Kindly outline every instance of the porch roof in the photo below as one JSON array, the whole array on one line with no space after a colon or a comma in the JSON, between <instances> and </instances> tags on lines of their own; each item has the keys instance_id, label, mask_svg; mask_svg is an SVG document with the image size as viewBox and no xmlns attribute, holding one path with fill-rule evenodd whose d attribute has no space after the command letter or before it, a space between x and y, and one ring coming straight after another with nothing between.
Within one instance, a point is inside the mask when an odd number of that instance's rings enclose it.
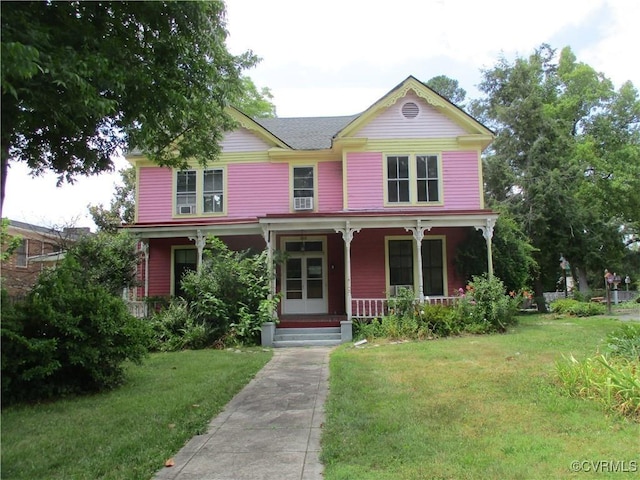
<instances>
[{"instance_id":1,"label":"porch roof","mask_svg":"<svg viewBox=\"0 0 640 480\"><path fill-rule=\"evenodd\" d=\"M314 213L269 214L259 217L209 222L182 222L155 224L135 224L124 228L143 239L154 238L194 237L199 233L221 236L240 235L262 235L267 231L281 232L288 231L300 231L333 232L347 228L354 229L393 228L424 228L428 230L437 227L486 227L488 222L495 221L499 215L495 212L487 209L475 210L442 211L430 212L402 211L387 212L373 211L350 212Z\"/></svg>"}]
</instances>

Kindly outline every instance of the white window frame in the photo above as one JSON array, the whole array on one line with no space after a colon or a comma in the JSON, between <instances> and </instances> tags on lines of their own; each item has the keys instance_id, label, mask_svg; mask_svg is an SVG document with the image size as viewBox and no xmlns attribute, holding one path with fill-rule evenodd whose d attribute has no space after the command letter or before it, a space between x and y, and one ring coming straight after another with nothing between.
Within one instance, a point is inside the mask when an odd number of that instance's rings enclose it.
<instances>
[{"instance_id":1,"label":"white window frame","mask_svg":"<svg viewBox=\"0 0 640 480\"><path fill-rule=\"evenodd\" d=\"M15 262L16 267L21 268L28 268L29 239L23 238L15 252L16 255Z\"/></svg>"},{"instance_id":2,"label":"white window frame","mask_svg":"<svg viewBox=\"0 0 640 480\"><path fill-rule=\"evenodd\" d=\"M443 205L443 194L442 163L440 154L432 153L391 153L383 155L384 189L384 205L389 207L406 206L436 206ZM400 196L398 194L398 200L390 201L390 183L396 181L396 178L389 178L389 160L398 158L408 158L408 177L401 177L401 180L408 182L408 200L399 200ZM419 201L418 186L419 182L426 182L428 187L429 182L437 181L437 200L430 200L427 192L427 200L423 200ZM418 177L418 161L423 158L426 158L426 177ZM429 176L428 167L429 158L435 158L437 169L436 176Z\"/></svg>"}]
</instances>

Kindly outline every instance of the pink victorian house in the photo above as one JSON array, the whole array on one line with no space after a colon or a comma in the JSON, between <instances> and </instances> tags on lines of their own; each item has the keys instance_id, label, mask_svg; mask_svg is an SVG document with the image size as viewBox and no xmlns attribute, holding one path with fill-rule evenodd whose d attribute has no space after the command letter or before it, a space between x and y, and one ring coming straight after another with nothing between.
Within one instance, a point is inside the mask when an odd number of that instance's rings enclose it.
<instances>
[{"instance_id":1,"label":"pink victorian house","mask_svg":"<svg viewBox=\"0 0 640 480\"><path fill-rule=\"evenodd\" d=\"M491 240L497 213L484 208L481 153L494 138L490 130L412 76L407 78L364 112L345 117L251 119L235 109L229 109L238 126L224 137L221 156L204 168L195 165L185 172L156 166L142 156L130 155L128 159L136 167L138 180L136 221L128 229L139 236L146 253L140 295L145 297L179 295L181 272L198 267L207 235L218 236L233 249L266 248L271 256L277 251L286 252L284 263L275 272L271 292L281 294L278 328L268 323L263 329L263 344L277 344L287 327L323 327L336 330L341 341L351 340L351 318L382 316L387 299L403 287L412 288L421 301L446 302L464 282L453 267L457 249L473 229L483 230L487 245L487 269L492 275Z\"/></svg>"}]
</instances>

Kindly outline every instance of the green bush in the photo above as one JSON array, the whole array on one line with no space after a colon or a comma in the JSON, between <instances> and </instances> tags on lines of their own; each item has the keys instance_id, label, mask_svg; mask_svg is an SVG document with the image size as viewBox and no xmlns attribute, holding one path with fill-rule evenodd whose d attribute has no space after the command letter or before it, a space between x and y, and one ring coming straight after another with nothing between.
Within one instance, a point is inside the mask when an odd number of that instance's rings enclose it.
<instances>
[{"instance_id":1,"label":"green bush","mask_svg":"<svg viewBox=\"0 0 640 480\"><path fill-rule=\"evenodd\" d=\"M502 332L506 331L507 327L516 323L520 304L522 300L519 296L510 296L506 294L506 290L501 280L496 277L488 278L484 276L474 276L473 281L469 283L466 292L455 305L456 314L459 320L464 326L464 330L470 333L479 333Z\"/></svg>"},{"instance_id":2,"label":"green bush","mask_svg":"<svg viewBox=\"0 0 640 480\"><path fill-rule=\"evenodd\" d=\"M550 308L552 313L569 315L583 317L605 314L605 306L599 303L589 302L583 302L573 299L558 299L551 303Z\"/></svg>"},{"instance_id":3,"label":"green bush","mask_svg":"<svg viewBox=\"0 0 640 480\"><path fill-rule=\"evenodd\" d=\"M3 308L2 343L2 401L9 402L46 398L69 393L93 392L112 387L122 382L124 373L122 365L127 359L139 363L146 354L150 338L150 332L146 323L131 316L121 298L113 295L103 286L92 282L88 270L78 263L73 255L69 255L56 269L45 271L23 303L6 313Z\"/></svg>"},{"instance_id":4,"label":"green bush","mask_svg":"<svg viewBox=\"0 0 640 480\"><path fill-rule=\"evenodd\" d=\"M239 252L231 251L219 238L209 237L200 271L188 272L182 279L181 286L185 293L184 298L174 299L169 307L154 315L151 322L155 333L153 345L154 349L161 350L197 349L228 344L255 344L259 342L262 323L272 320L272 313L278 304L278 298L269 298L269 279L266 251L255 255L248 251Z\"/></svg>"},{"instance_id":5,"label":"green bush","mask_svg":"<svg viewBox=\"0 0 640 480\"><path fill-rule=\"evenodd\" d=\"M420 323L423 330L433 336L439 337L443 337L460 334L464 330L464 326L455 314L455 310L449 306L433 304L424 304L419 312Z\"/></svg>"}]
</instances>

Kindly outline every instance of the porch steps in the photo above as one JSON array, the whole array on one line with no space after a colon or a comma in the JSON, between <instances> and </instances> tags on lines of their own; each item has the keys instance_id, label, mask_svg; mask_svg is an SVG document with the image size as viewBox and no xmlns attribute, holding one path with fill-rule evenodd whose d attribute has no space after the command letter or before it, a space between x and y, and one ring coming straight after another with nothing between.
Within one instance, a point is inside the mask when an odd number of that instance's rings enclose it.
<instances>
[{"instance_id":1,"label":"porch steps","mask_svg":"<svg viewBox=\"0 0 640 480\"><path fill-rule=\"evenodd\" d=\"M317 346L332 346L341 344L341 327L317 327L315 328L276 328L274 336L273 347L277 348L290 347Z\"/></svg>"}]
</instances>

